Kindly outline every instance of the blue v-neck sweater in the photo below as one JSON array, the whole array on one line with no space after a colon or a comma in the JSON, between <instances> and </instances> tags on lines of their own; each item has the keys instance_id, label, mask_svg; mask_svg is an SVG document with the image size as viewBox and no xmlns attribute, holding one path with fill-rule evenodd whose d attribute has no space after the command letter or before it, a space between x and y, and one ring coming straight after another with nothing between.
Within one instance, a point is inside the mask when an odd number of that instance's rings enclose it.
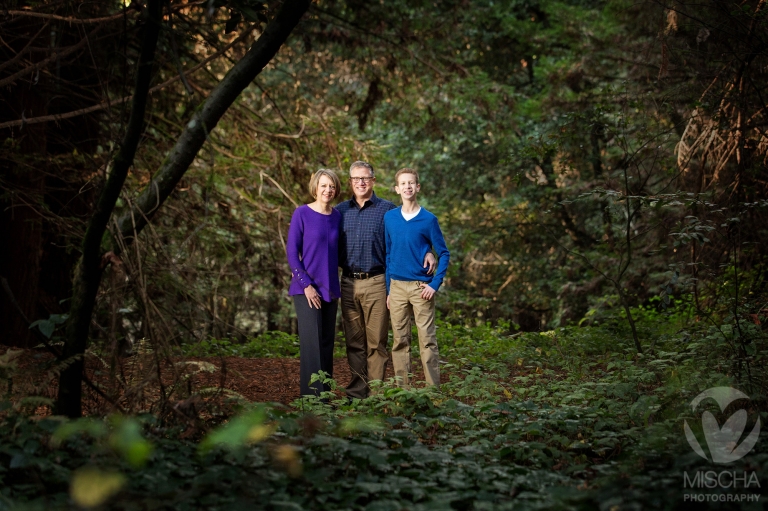
<instances>
[{"instance_id":1,"label":"blue v-neck sweater","mask_svg":"<svg viewBox=\"0 0 768 511\"><path fill-rule=\"evenodd\" d=\"M422 207L415 217L407 221L402 217L401 207L389 211L384 215L386 254L386 273L387 293L389 293L391 279L406 281L419 281L424 282L437 291L442 283L447 271L450 255L448 250L436 216ZM433 246L438 258L438 265L434 275L427 275L427 269L422 266L427 253Z\"/></svg>"}]
</instances>

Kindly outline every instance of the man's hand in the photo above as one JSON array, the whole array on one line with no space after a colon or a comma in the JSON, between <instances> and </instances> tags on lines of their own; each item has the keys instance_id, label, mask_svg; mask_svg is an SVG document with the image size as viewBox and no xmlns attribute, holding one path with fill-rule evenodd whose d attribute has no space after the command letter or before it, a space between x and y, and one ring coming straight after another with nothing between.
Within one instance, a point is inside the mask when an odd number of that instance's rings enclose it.
<instances>
[{"instance_id":1,"label":"man's hand","mask_svg":"<svg viewBox=\"0 0 768 511\"><path fill-rule=\"evenodd\" d=\"M423 299L427 300L431 300L434 296L436 292L435 290L428 285L424 284L420 287L422 288L421 297Z\"/></svg>"},{"instance_id":2,"label":"man's hand","mask_svg":"<svg viewBox=\"0 0 768 511\"><path fill-rule=\"evenodd\" d=\"M437 263L436 258L432 252L428 252L425 257L423 267L429 267L427 273L428 275L432 275L436 268Z\"/></svg>"},{"instance_id":3,"label":"man's hand","mask_svg":"<svg viewBox=\"0 0 768 511\"><path fill-rule=\"evenodd\" d=\"M390 308L390 297L391 296L387 295L386 304L388 311Z\"/></svg>"},{"instance_id":4,"label":"man's hand","mask_svg":"<svg viewBox=\"0 0 768 511\"><path fill-rule=\"evenodd\" d=\"M321 309L321 298L315 288L311 285L304 289L304 293L308 300L309 306L311 308Z\"/></svg>"}]
</instances>

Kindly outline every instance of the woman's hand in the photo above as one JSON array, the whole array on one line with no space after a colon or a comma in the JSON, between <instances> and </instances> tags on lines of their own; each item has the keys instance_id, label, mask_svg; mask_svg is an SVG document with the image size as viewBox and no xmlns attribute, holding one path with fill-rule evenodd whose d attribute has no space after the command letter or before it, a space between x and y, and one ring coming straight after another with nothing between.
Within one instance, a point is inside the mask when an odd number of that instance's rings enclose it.
<instances>
[{"instance_id":1,"label":"woman's hand","mask_svg":"<svg viewBox=\"0 0 768 511\"><path fill-rule=\"evenodd\" d=\"M319 309L321 308L321 298L319 294L314 287L311 285L304 289L304 293L308 300L309 307Z\"/></svg>"}]
</instances>

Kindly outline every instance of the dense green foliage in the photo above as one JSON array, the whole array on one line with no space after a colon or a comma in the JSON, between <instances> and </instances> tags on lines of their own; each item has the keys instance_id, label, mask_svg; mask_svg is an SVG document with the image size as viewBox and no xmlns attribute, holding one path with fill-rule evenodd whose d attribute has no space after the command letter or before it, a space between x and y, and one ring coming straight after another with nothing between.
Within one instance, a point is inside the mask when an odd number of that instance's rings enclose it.
<instances>
[{"instance_id":1,"label":"dense green foliage","mask_svg":"<svg viewBox=\"0 0 768 511\"><path fill-rule=\"evenodd\" d=\"M190 186L176 197L182 207L170 211L160 221L144 262L158 278L151 287L168 314L189 317L175 335L189 342L209 337L246 339L266 330L292 331L290 303L282 298L288 283L282 253L287 220L294 205L307 200L305 184L313 168L330 166L344 173L351 160L370 159L378 169L377 194L396 200L389 183L397 167L412 166L421 171L425 206L439 214L454 258L444 300L438 303L447 318L479 314L480 321L502 319L532 330L578 323L590 310L611 302L618 307L641 304L664 293L677 271L673 294L690 296L701 313L710 314L724 296L708 288L706 300L699 300L699 290L725 271L723 258L738 259L735 271L749 271L746 288L762 289L762 264L758 254L763 243L766 205L758 175L765 161L731 162L715 173L707 164L683 164L696 150L682 155L681 135L695 131L701 120L690 113L705 106L699 95L720 70L706 59L725 43L721 38L690 48L691 35L712 25L718 12L704 9L700 18L686 18L655 3L473 2L471 9L456 3L321 3L255 89L247 91L211 140L211 147L189 174ZM126 326L144 318L138 302L123 308ZM184 260L184 273L168 268L167 259ZM195 209L201 211L209 230L188 217ZM656 47L659 20L664 21L663 45ZM751 301L751 314L761 305Z\"/></svg>"},{"instance_id":2,"label":"dense green foliage","mask_svg":"<svg viewBox=\"0 0 768 511\"><path fill-rule=\"evenodd\" d=\"M330 166L344 174L352 160L368 159L377 167L377 194L394 199L390 182L396 168L408 165L421 171L424 205L439 215L453 257L444 297L438 304L446 318L478 316L480 321L507 321L527 331L577 324L588 312L610 303L625 310L667 293L690 296L699 314L710 314L732 297L754 315L762 304L766 233L765 138L766 29L763 5L752 1L735 10L720 3L528 0L462 2L366 2L325 0L315 4L282 50L225 115L172 196L133 246L108 268L97 305L92 340L124 351L143 337L162 347L224 338L243 343L267 331L295 332L284 252L287 224L294 206L308 200L306 184L313 169ZM207 91L217 85L279 5L234 1L187 8L175 4L161 35L156 73L164 88L155 93L145 137L116 213L122 214L160 166ZM66 153L55 160L75 193L95 170L105 171L123 128L125 113L116 107L91 120L101 130L84 145L70 138ZM76 253L84 224L82 214L51 207L50 196L1 177L5 200L22 195L55 234L55 245ZM124 53L98 54L104 73L77 61L71 64L108 98L122 97L141 32L106 38L111 45L128 44ZM28 313L33 319L66 312L69 289L50 290L43 313ZM24 168L30 152L10 130L5 141L8 161ZM716 282L730 271L751 296L725 294ZM70 267L44 270L57 276L49 284L69 280ZM8 28L22 42L26 31ZM104 239L105 250L122 241ZM179 69L193 69L179 81Z\"/></svg>"},{"instance_id":3,"label":"dense green foliage","mask_svg":"<svg viewBox=\"0 0 768 511\"><path fill-rule=\"evenodd\" d=\"M701 391L712 386L736 384L728 358L729 332L690 322L684 311L673 314L634 310L645 326L643 334L658 339L653 355L636 355L624 320L614 315L600 315L600 325L510 336L505 327L439 325L441 352L448 358L450 379L438 392L429 389L403 390L384 382L367 401L348 403L332 395L328 405L313 399L298 401L291 407L243 404L238 416L204 434L184 432L187 425L160 424L153 416L69 421L52 418L33 421L17 413L5 414L0 427L1 509L50 509L70 507L71 499L104 499L110 509L223 509L255 505L271 509L551 509L636 508L673 509L682 507L685 493L710 493L718 491L683 489L683 471L720 470L692 453L685 440L681 421L693 419L688 402ZM765 434L749 456L728 466L728 470L766 472L768 461ZM755 397L749 407L749 430L758 416L764 424L768 418L755 387L746 387ZM754 366L765 367L765 337L753 340L759 353ZM725 503L719 509L761 509L761 503ZM762 493L754 484L743 493Z\"/></svg>"}]
</instances>

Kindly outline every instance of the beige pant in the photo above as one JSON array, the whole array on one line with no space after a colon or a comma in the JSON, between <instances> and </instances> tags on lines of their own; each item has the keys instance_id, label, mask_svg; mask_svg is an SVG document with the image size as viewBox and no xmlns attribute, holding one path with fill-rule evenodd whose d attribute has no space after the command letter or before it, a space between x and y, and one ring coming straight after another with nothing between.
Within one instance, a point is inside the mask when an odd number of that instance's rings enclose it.
<instances>
[{"instance_id":1,"label":"beige pant","mask_svg":"<svg viewBox=\"0 0 768 511\"><path fill-rule=\"evenodd\" d=\"M342 319L345 336L348 361L352 375L351 381L345 390L348 396L354 398L366 398L369 392L368 380L383 380L388 360L387 350L389 314L386 305L386 286L384 274L369 279L359 280L346 277L341 278L341 297Z\"/></svg>"},{"instance_id":2,"label":"beige pant","mask_svg":"<svg viewBox=\"0 0 768 511\"><path fill-rule=\"evenodd\" d=\"M435 299L425 300L421 297L423 283L415 281L404 281L392 280L390 284L390 312L394 338L392 357L395 376L402 378L402 385L409 386L409 375L412 371L410 346L411 342L411 314L413 314L418 333L421 360L427 383L431 385L439 385L440 381L439 368L439 353L436 340L435 317Z\"/></svg>"}]
</instances>

